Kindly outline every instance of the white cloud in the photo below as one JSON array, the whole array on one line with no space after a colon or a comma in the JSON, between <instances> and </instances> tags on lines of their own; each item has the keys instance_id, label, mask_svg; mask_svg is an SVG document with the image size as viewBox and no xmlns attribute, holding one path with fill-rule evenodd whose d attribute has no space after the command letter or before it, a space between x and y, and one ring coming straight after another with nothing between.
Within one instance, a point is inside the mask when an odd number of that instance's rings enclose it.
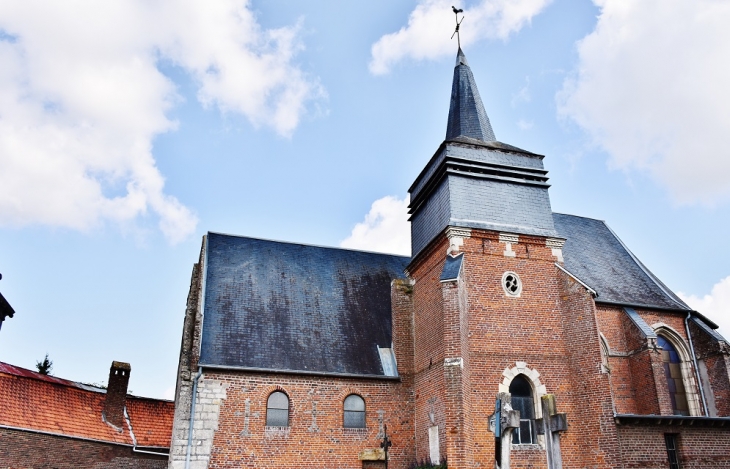
<instances>
[{"instance_id":1,"label":"white cloud","mask_svg":"<svg viewBox=\"0 0 730 469\"><path fill-rule=\"evenodd\" d=\"M534 127L534 122L523 119L520 119L517 123L517 124L520 129L524 131L530 130Z\"/></svg>"},{"instance_id":2,"label":"white cloud","mask_svg":"<svg viewBox=\"0 0 730 469\"><path fill-rule=\"evenodd\" d=\"M405 59L422 60L432 60L448 55L455 55L455 39L449 40L456 24L451 8L452 4L459 7L460 3L449 0L421 0L409 16L407 25L396 32L382 36L371 48L372 57L369 66L371 73L378 75L388 73L392 66ZM497 39L506 40L509 35L518 31L549 4L552 0L482 0L474 5L464 7L464 22L461 31L462 47L483 39Z\"/></svg>"},{"instance_id":3,"label":"white cloud","mask_svg":"<svg viewBox=\"0 0 730 469\"><path fill-rule=\"evenodd\" d=\"M307 101L321 95L320 85L294 65L293 58L301 48L298 25L268 31L259 27L246 1L227 0L217 2L120 0L100 2L90 0L58 3L0 2L0 209L0 224L14 226L41 224L88 230L108 220L127 227L150 215L158 219L160 229L173 244L192 234L198 221L192 211L164 191L164 177L158 169L152 152L153 138L177 127L167 114L179 98L175 84L159 70L159 61L171 61L193 76L199 85L199 101L222 111L244 114L255 126L268 126L286 137L296 128Z\"/></svg>"},{"instance_id":4,"label":"white cloud","mask_svg":"<svg viewBox=\"0 0 730 469\"><path fill-rule=\"evenodd\" d=\"M558 97L562 115L567 116L588 132L594 143L609 153L611 166L622 169L646 171L667 188L675 200L681 203L716 203L730 196L730 160L726 148L730 127L730 92L728 86L730 80L730 2L714 0L649 0L634 2L619 0L593 0L602 9L595 30L578 43L579 63Z\"/></svg>"},{"instance_id":5,"label":"white cloud","mask_svg":"<svg viewBox=\"0 0 730 469\"><path fill-rule=\"evenodd\" d=\"M530 82L529 76L525 78L525 84L517 93L512 95L511 105L513 108L522 103L527 103L531 101Z\"/></svg>"},{"instance_id":6,"label":"white cloud","mask_svg":"<svg viewBox=\"0 0 730 469\"><path fill-rule=\"evenodd\" d=\"M686 295L680 292L678 294L682 300L686 302L690 307L711 319L720 326L720 332L726 339L730 339L730 275L713 286L711 293L702 297L691 295Z\"/></svg>"},{"instance_id":7,"label":"white cloud","mask_svg":"<svg viewBox=\"0 0 730 469\"><path fill-rule=\"evenodd\" d=\"M370 210L363 221L355 225L349 237L341 242L340 247L398 254L410 255L410 224L408 220L408 199L401 200L392 196L387 196L373 202Z\"/></svg>"}]
</instances>

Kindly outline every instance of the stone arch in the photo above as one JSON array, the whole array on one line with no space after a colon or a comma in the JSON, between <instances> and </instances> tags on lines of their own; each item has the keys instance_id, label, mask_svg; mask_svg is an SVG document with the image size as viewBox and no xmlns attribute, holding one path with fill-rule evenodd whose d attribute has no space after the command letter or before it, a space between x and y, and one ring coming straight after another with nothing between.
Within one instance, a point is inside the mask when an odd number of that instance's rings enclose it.
<instances>
[{"instance_id":1,"label":"stone arch","mask_svg":"<svg viewBox=\"0 0 730 469\"><path fill-rule=\"evenodd\" d=\"M278 384L273 384L263 388L259 391L256 408L260 409L260 413L263 417L264 426L266 427L268 406L268 400L271 394L275 392L281 392L285 394L288 399L288 415L289 427L290 427L295 416L294 407L295 409L292 393L284 387Z\"/></svg>"},{"instance_id":2,"label":"stone arch","mask_svg":"<svg viewBox=\"0 0 730 469\"><path fill-rule=\"evenodd\" d=\"M346 398L351 395L357 395L364 401L365 407L365 414L366 428L368 428L368 421L372 426L373 420L377 414L378 425L382 426L385 413L383 410L379 412L375 410L374 404L371 399L371 395L358 387L354 386L344 386L337 394L337 411L339 415L339 420L343 429L345 428L344 423L344 403ZM348 431L356 431L361 430L358 428L347 428Z\"/></svg>"},{"instance_id":3,"label":"stone arch","mask_svg":"<svg viewBox=\"0 0 730 469\"><path fill-rule=\"evenodd\" d=\"M526 362L517 361L514 367L505 369L502 374L503 380L499 385L499 392L504 393L509 393L510 384L515 377L520 374L526 377L532 388L534 397L535 413L536 420L542 418L541 397L547 393L545 385L540 382L540 374L535 370L528 367Z\"/></svg>"},{"instance_id":4,"label":"stone arch","mask_svg":"<svg viewBox=\"0 0 730 469\"><path fill-rule=\"evenodd\" d=\"M661 336L672 344L680 357L680 365L682 376L682 380L685 388L690 416L703 416L695 375L692 357L689 348L684 339L677 331L667 324L661 323L656 323L651 326L657 336Z\"/></svg>"},{"instance_id":5,"label":"stone arch","mask_svg":"<svg viewBox=\"0 0 730 469\"><path fill-rule=\"evenodd\" d=\"M291 392L284 387L278 384L270 385L262 388L259 394L260 399L265 405L268 398L271 393L278 391L285 393L291 401L292 397Z\"/></svg>"}]
</instances>

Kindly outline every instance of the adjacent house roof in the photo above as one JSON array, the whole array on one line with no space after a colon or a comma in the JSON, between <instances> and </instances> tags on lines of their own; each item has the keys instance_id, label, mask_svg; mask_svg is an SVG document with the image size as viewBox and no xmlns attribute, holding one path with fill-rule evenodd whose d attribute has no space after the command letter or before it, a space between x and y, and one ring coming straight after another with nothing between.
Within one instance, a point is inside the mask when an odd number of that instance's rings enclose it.
<instances>
[{"instance_id":1,"label":"adjacent house roof","mask_svg":"<svg viewBox=\"0 0 730 469\"><path fill-rule=\"evenodd\" d=\"M610 303L687 311L691 309L640 262L603 221L583 217L553 213L555 227L560 236L567 239L563 249L564 265L566 269L598 293L597 302Z\"/></svg>"},{"instance_id":2,"label":"adjacent house roof","mask_svg":"<svg viewBox=\"0 0 730 469\"><path fill-rule=\"evenodd\" d=\"M102 411L106 394L104 389L37 373L23 368L0 362L0 395L2 399L0 414L0 427L37 431L62 436L88 439L102 442L134 446L134 442L128 425L120 433L102 420ZM171 439L174 402L164 400L143 398L128 395L126 402L131 428L138 446L169 449Z\"/></svg>"},{"instance_id":3,"label":"adjacent house roof","mask_svg":"<svg viewBox=\"0 0 730 469\"><path fill-rule=\"evenodd\" d=\"M353 375L385 376L377 347L386 348L391 346L391 307L390 286L392 279L401 278L409 258L400 256L272 241L213 233L209 233L206 240L203 325L200 364L206 366Z\"/></svg>"}]
</instances>

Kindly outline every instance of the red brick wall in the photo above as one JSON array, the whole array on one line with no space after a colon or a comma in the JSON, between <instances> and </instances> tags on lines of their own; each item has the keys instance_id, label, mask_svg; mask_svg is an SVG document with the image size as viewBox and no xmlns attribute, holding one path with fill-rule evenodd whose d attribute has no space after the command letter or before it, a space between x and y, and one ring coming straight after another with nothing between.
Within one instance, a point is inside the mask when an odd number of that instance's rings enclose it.
<instances>
[{"instance_id":1,"label":"red brick wall","mask_svg":"<svg viewBox=\"0 0 730 469\"><path fill-rule=\"evenodd\" d=\"M567 354L567 363L570 367L572 378L570 388L567 392L567 397L577 405L569 416L569 424L576 432L566 432L561 438L561 449L566 467L597 468L610 467L616 463L616 457L619 452L618 445L618 438L613 417L613 405L610 386L609 374L601 372L601 353L595 304L590 294L584 287L562 272L558 272L561 300L564 335L568 339ZM588 434L593 445L584 445Z\"/></svg>"},{"instance_id":2,"label":"red brick wall","mask_svg":"<svg viewBox=\"0 0 730 469\"><path fill-rule=\"evenodd\" d=\"M87 468L100 469L162 469L167 467L167 456L156 456L133 452L131 447L101 443L50 435L0 428L0 466L4 469L40 469L44 468L55 469L83 469Z\"/></svg>"},{"instance_id":3,"label":"red brick wall","mask_svg":"<svg viewBox=\"0 0 730 469\"><path fill-rule=\"evenodd\" d=\"M622 457L625 469L648 468L664 469L669 467L664 437L664 433L674 433L679 434L678 440L680 460L680 466L684 469L701 469L724 468L730 467L730 429L726 428L699 428L689 429L685 427L649 426L617 426L620 441Z\"/></svg>"},{"instance_id":4,"label":"red brick wall","mask_svg":"<svg viewBox=\"0 0 730 469\"><path fill-rule=\"evenodd\" d=\"M706 333L698 327L692 322L690 322L690 330L697 359L704 361L710 383L711 390L705 393L711 392L714 399L715 408L717 412L717 416L730 416L730 359L724 346L722 347Z\"/></svg>"},{"instance_id":5,"label":"red brick wall","mask_svg":"<svg viewBox=\"0 0 730 469\"><path fill-rule=\"evenodd\" d=\"M492 412L504 369L514 367L517 361L526 361L528 367L538 371L548 393L556 393L559 411L568 413L571 424L579 431L568 430L561 437L565 467L612 467L618 459L618 448L613 420L608 377L600 373L601 355L593 301L583 287L565 287L562 273L554 266L555 258L543 238L520 237L519 243L512 246L516 257L504 257L505 244L499 242L498 233L473 230L460 250L465 253L461 282L441 284L437 281L445 259L448 242L445 237L412 264L410 273L415 280L414 299L416 321L416 424L417 458L428 458L427 427L432 425L427 415L432 404L445 438L441 453L449 457L449 467L472 467L491 464L494 459L494 435L488 431L488 417ZM546 468L545 452L540 446L513 449L511 455L512 467ZM502 274L507 270L516 272L524 283L520 298L508 298L501 287ZM443 358L463 358L464 368L443 365ZM593 438L586 439L584 428L588 428ZM442 423L438 414L447 411Z\"/></svg>"},{"instance_id":6,"label":"red brick wall","mask_svg":"<svg viewBox=\"0 0 730 469\"><path fill-rule=\"evenodd\" d=\"M448 240L444 237L422 252L418 259L409 266L411 278L415 280L413 291L414 318L414 351L415 419L414 426L416 442L415 452L418 461L429 461L429 453L428 429L435 424L439 426L440 454L442 458L447 457L447 440L454 428L447 428L444 371L444 338L443 295L439 279L445 258ZM430 416L434 417L433 423Z\"/></svg>"},{"instance_id":7,"label":"red brick wall","mask_svg":"<svg viewBox=\"0 0 730 469\"><path fill-rule=\"evenodd\" d=\"M566 354L562 337L562 324L557 306L559 301L554 262L551 251L540 240L521 237L519 244L512 245L517 257L504 257L505 244L499 242L497 233L472 230L471 238L465 240L464 278L469 292L469 362L471 366L471 406L474 411L468 417L475 432L470 436L473 442L472 462L488 463L494 459L494 436L488 430L488 416L494 411L494 404L505 369L514 367L517 361L526 361L528 367L539 372L541 381L549 391L558 394L559 408L564 412L569 404L563 397L569 381L568 370L561 363ZM543 449L528 450L521 448L511 452L511 467L546 467L546 461ZM507 270L516 272L522 280L523 289L520 298L508 298L501 287L502 274Z\"/></svg>"},{"instance_id":8,"label":"red brick wall","mask_svg":"<svg viewBox=\"0 0 730 469\"><path fill-rule=\"evenodd\" d=\"M221 403L218 425L214 438L209 468L267 467L265 468L312 467L362 468L358 455L361 450L379 448L379 411L383 411L383 419L393 444L390 450L390 468L405 469L415 461L414 446L412 382L408 376L402 382L373 379L355 379L331 377L277 374L260 374L227 372L217 373L206 372L206 380L220 380L227 388L227 397ZM265 427L267 398L275 390L283 390L290 398L289 426L286 431L268 431ZM352 392L364 397L366 405L366 429L343 429L343 400ZM244 434L245 401L250 400L249 435ZM316 402L316 423L319 431L313 431L313 402Z\"/></svg>"},{"instance_id":9,"label":"red brick wall","mask_svg":"<svg viewBox=\"0 0 730 469\"><path fill-rule=\"evenodd\" d=\"M647 340L621 307L598 304L597 311L599 329L608 341L611 354L608 361L611 369L610 378L616 412L620 414L661 415L672 415L672 407L660 351L651 348ZM660 311L637 309L637 313L650 326L664 325L670 328L682 341L681 345L689 358L689 344L684 326L684 314L680 312ZM701 341L701 332L697 328L692 334L696 351L712 355L711 344ZM714 391L715 386L722 393L724 389L730 390L730 381L726 376L722 377L722 363L718 369L720 374L712 377ZM687 362L690 381L696 383L696 373L690 357ZM698 394L698 389L695 383L693 391ZM710 362L711 367L717 365Z\"/></svg>"}]
</instances>

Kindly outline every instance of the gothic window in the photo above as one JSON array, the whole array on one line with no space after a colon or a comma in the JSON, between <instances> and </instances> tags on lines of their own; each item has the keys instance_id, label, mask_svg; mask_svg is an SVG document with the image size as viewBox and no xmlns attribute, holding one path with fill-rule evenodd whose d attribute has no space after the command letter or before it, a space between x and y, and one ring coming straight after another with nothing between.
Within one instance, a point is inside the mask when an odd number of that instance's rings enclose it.
<instances>
[{"instance_id":1,"label":"gothic window","mask_svg":"<svg viewBox=\"0 0 730 469\"><path fill-rule=\"evenodd\" d=\"M269 395L267 403L266 426L275 427L289 427L289 398L284 392L276 391Z\"/></svg>"},{"instance_id":2,"label":"gothic window","mask_svg":"<svg viewBox=\"0 0 730 469\"><path fill-rule=\"evenodd\" d=\"M536 444L535 417L534 402L532 388L528 380L524 375L520 374L515 377L510 384L509 389L511 396L511 404L513 409L520 411L520 427L513 430L513 435L512 444Z\"/></svg>"},{"instance_id":3,"label":"gothic window","mask_svg":"<svg viewBox=\"0 0 730 469\"><path fill-rule=\"evenodd\" d=\"M672 406L673 413L676 415L690 415L686 391L683 378L682 371L681 359L675 346L663 336L660 335L656 337L658 346L662 348L662 359Z\"/></svg>"},{"instance_id":4,"label":"gothic window","mask_svg":"<svg viewBox=\"0 0 730 469\"><path fill-rule=\"evenodd\" d=\"M361 396L354 394L349 394L344 401L344 428L366 428L365 411L365 402Z\"/></svg>"}]
</instances>

